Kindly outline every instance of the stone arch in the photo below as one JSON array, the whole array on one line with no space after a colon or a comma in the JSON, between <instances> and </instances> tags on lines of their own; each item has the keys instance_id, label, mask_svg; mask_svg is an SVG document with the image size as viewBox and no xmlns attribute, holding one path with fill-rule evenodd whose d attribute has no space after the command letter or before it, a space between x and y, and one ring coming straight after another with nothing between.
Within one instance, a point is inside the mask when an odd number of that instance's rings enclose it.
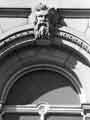
<instances>
[{"instance_id":1,"label":"stone arch","mask_svg":"<svg viewBox=\"0 0 90 120\"><path fill-rule=\"evenodd\" d=\"M36 58L35 56L36 55L35 51L33 51L35 48L36 52L38 50L36 49L38 46L42 48L42 51L39 51L42 57L41 61L45 59L45 60L47 59L49 63L51 58L52 60L53 58L52 65L54 61L56 66L57 65L57 61L60 68L64 69L63 73L68 73L67 77L69 74L73 80L76 80L73 83L77 90L81 98L81 103L86 102L88 99L88 94L86 99L85 92L87 90L85 85L84 83L89 80L84 80L84 78L78 73L82 74L82 71L80 71L81 67L80 69L81 66L85 68L85 72L87 69L87 74L85 74L85 77L89 77L89 74L88 74L90 71L89 69L90 65L90 58L89 60L90 52L90 46L79 36L74 33L73 35L72 31L68 31L67 28L62 28L54 41L47 40L45 44L41 41L36 41L34 38L33 29L29 28L27 29L23 29L14 33L10 34L9 34L6 36L2 37L0 44L0 55L1 67L0 69L1 73L0 78L1 76L1 81L2 83L0 87L1 87L0 93L1 95L1 102L6 102L4 101L7 87L6 88L4 87L10 84L14 84L12 83L14 82L10 83L9 80L10 79L9 77L15 74L11 73L12 69L7 74L6 72L8 68L4 67L6 66L4 65L9 66L8 61L10 59L12 59L10 63L14 63L12 60L16 60L15 63L15 65L16 64L13 72L19 73L18 72L19 70L24 69L27 66L32 64L28 63L27 64L25 67L25 63L22 53L21 56L15 54L19 53L19 49L23 51L25 48L28 54L28 51L28 50L31 52L29 57L32 57L33 55L35 58L33 60ZM68 50L68 52L63 48L66 48L64 47L70 48L73 54L74 53L76 54L74 56L69 54L71 54ZM74 58L75 61L78 61L78 65L76 66L75 65L77 63L74 63L74 64L75 70L73 67L73 63L71 62ZM4 79L3 74L3 73L6 74L7 80ZM48 49L51 50L49 54L48 52L48 55L46 55L48 51L46 50ZM83 60L79 59L79 55ZM43 49L43 47L46 48L46 49ZM31 49L33 50L30 51L30 48ZM43 53L45 54L43 57ZM23 61L22 62L22 57L23 58ZM13 56L13 58L10 57ZM29 61L30 59L30 58L28 59ZM46 63L42 64L45 65L45 64ZM9 73L10 76L8 76ZM18 65L18 70L17 68ZM67 71L69 72L64 72ZM53 48L54 46L54 50ZM73 52L74 50L75 52ZM28 55L27 53L27 57ZM50 55L51 53L51 57ZM78 57L76 57L77 55ZM22 65L24 64L24 66ZM74 41L75 40L77 41ZM77 42L78 41L80 42ZM82 47L83 46L85 47ZM50 46L50 49L49 48ZM64 53L63 51L64 50ZM37 59L38 61L38 58Z\"/></svg>"},{"instance_id":2,"label":"stone arch","mask_svg":"<svg viewBox=\"0 0 90 120\"><path fill-rule=\"evenodd\" d=\"M49 64L51 63L47 64L43 63L44 64L33 65L23 69L22 71L17 71L19 72L15 74L17 75L12 76L12 78L7 82L3 91L2 98L3 99L6 101L7 99L7 97L11 89L12 87L13 89L14 84L21 78L19 77L24 77L22 76L28 74L26 73L31 73L35 71L35 72L40 71L44 71L42 70L51 72L62 75L63 76L68 80L69 80L70 83L73 88L76 92L77 94L81 94L81 88L80 90L81 85L76 79L74 75L62 67L60 65L59 67L55 65L50 64L52 65Z\"/></svg>"}]
</instances>

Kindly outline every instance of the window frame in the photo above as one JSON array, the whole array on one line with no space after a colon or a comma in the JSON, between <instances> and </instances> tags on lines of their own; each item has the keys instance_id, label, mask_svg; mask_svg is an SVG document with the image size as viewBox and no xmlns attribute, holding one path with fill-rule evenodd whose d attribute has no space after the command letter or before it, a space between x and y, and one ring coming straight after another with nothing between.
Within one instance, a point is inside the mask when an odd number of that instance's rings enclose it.
<instances>
[{"instance_id":1,"label":"window frame","mask_svg":"<svg viewBox=\"0 0 90 120\"><path fill-rule=\"evenodd\" d=\"M11 114L16 114L29 115L33 113L34 114L38 114L40 116L40 120L44 120L46 114L51 113L57 114L58 113L62 115L64 114L66 116L80 116L84 119L82 120L85 120L86 116L85 118L84 111L81 105L56 105L42 104L43 103L36 105L37 104L23 105L5 105L2 109L1 116L3 119L3 115L8 114L6 113ZM46 112L45 110L46 108Z\"/></svg>"}]
</instances>

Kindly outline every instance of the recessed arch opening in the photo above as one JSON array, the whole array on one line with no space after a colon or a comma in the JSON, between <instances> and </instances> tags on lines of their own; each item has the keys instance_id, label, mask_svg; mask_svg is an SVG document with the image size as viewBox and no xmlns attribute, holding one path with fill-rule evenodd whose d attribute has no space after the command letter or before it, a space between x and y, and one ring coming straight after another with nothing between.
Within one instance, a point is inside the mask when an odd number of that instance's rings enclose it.
<instances>
[{"instance_id":1,"label":"recessed arch opening","mask_svg":"<svg viewBox=\"0 0 90 120\"><path fill-rule=\"evenodd\" d=\"M20 46L24 46L26 42L28 44L29 43L33 44L31 43L33 40L32 41L30 37L29 35L29 39L30 38L29 40L26 40L26 36L28 36L29 34L30 36L32 32L33 35L33 30L31 29L27 29L27 30L19 32L18 34L20 34L24 32L27 32L27 34L25 37L24 35L25 39L24 37L23 41L19 41L19 43L18 43L17 38L16 36L15 41L17 41L18 44L16 44L14 42L12 43L16 45L11 46L13 45L9 46L9 42L11 42L11 44L13 40L11 39L12 40L8 40L6 37L5 40L6 44L7 43L9 48L6 50L8 51L6 51L1 54L2 56L4 54L5 56L5 52L7 53L11 51L15 48L15 49L19 47ZM69 80L72 79L74 78L70 76L68 77L65 76L69 76L68 75L64 76L66 77L68 82L68 79L71 83L76 93L77 90L78 95L82 94L81 91L81 87L83 89L80 83L81 82L75 82L79 80ZM84 57L86 58L82 60L86 60L84 61L88 63L86 64L89 64L89 62L86 56L84 56L84 54L82 54L82 53L81 50L79 54L78 49L75 48L77 47L73 48L81 57L81 54L83 55L82 57L83 59ZM9 96L7 95L6 95L7 93L8 90L9 92L8 88L9 87L5 87L4 92L2 94L2 99L3 97L3 96ZM72 43L73 43L73 40L72 42L70 38L70 41L65 38L63 38L63 35L62 37L60 33L59 40L60 42L60 38L64 39L64 41L68 41ZM65 44L64 42L64 45L69 46L67 47L71 49L70 50L72 49L70 48L69 44ZM12 33L11 38L14 38L12 36L16 35L14 33L13 35ZM60 45L59 44L57 45L57 43L55 45L57 46L59 46L60 49ZM74 44L78 47L80 46L78 44ZM9 82L6 84L6 86L10 83ZM62 31L66 33L65 31L67 31L67 29L64 31ZM11 83L10 84L14 85L15 84ZM22 36L23 38L22 34L21 36L18 37L21 37ZM76 79L78 78L73 77ZM15 80L14 83L16 84ZM57 42L56 40L55 42ZM52 44L51 42L50 44ZM18 81L17 79L16 81ZM7 90L5 89L7 88ZM73 34L72 35L73 37ZM78 38L79 40L79 37ZM35 41L35 38L34 40ZM81 40L82 42L82 39ZM6 91L6 94L5 93Z\"/></svg>"},{"instance_id":2,"label":"recessed arch opening","mask_svg":"<svg viewBox=\"0 0 90 120\"><path fill-rule=\"evenodd\" d=\"M10 82L8 82L7 86L4 91L3 96L6 96L5 100L6 98L5 104L8 105L18 105L23 104L21 105L28 104L33 104L33 103L37 104L41 102L46 102L50 104L80 104L80 96L78 95L82 94L80 92L79 86L77 86L78 82L76 83L75 84L76 79L72 74L68 72L63 68L57 67L53 65L48 65L44 64L46 65L33 65L32 67L28 68L24 68L23 71L19 72L14 76Z\"/></svg>"},{"instance_id":3,"label":"recessed arch opening","mask_svg":"<svg viewBox=\"0 0 90 120\"><path fill-rule=\"evenodd\" d=\"M34 69L28 68L30 69L25 68L22 70L18 72L7 82L4 90L2 96L2 98L6 98L3 100L5 100L4 104L7 105L15 105L22 104L20 105L31 104L37 104L41 102L47 102L51 104L62 104L66 105L67 104L71 104L76 105L81 103L80 98L80 96L82 93L81 89L83 89L82 86L75 76L73 74L61 67L62 68L56 69L59 67L55 67L52 65L48 65L44 64L41 68L41 65L34 66ZM31 42L33 40L24 40L24 41L10 48L9 46L9 48L6 52L10 51L8 50L12 51L12 49L22 45L23 46L24 46L26 42L27 44ZM70 47L69 44L68 47Z\"/></svg>"}]
</instances>

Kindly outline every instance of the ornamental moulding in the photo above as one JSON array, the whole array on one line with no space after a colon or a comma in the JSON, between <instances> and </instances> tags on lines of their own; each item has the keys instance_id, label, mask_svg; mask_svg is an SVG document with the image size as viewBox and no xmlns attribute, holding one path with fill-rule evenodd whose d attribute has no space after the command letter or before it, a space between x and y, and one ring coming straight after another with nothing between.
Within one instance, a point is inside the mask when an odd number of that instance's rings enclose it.
<instances>
[{"instance_id":1,"label":"ornamental moulding","mask_svg":"<svg viewBox=\"0 0 90 120\"><path fill-rule=\"evenodd\" d=\"M70 42L75 44L76 45L77 45L83 49L88 53L90 54L90 45L86 42L84 42L86 41L80 38L78 37L80 36L76 36L73 34L65 31L59 30L59 32L55 35L57 38L61 38L59 40L63 39ZM34 35L34 31L31 29L27 30L26 30L22 32L22 30L20 33L20 31L14 34L10 35L6 37L3 38L5 39L2 39L0 43L0 47L1 47L6 44L10 44L8 43L11 42L18 39L18 38L32 35L35 36ZM38 40L34 38L36 37L33 37L33 39L29 41L36 41ZM52 38L47 39L51 41ZM45 40L47 40L46 38Z\"/></svg>"},{"instance_id":2,"label":"ornamental moulding","mask_svg":"<svg viewBox=\"0 0 90 120\"><path fill-rule=\"evenodd\" d=\"M74 35L70 33L68 33L64 31L60 31L59 34L60 37L70 42L74 43L83 49L88 53L90 54L90 45L88 43Z\"/></svg>"},{"instance_id":3,"label":"ornamental moulding","mask_svg":"<svg viewBox=\"0 0 90 120\"><path fill-rule=\"evenodd\" d=\"M40 3L38 7L36 7L35 12L34 26L33 28L29 28L31 27L31 23L30 26L28 23L28 27L26 30L24 25L22 29L18 29L15 33L15 30L14 32L10 34L10 33L5 36L2 39L1 37L0 44L0 48L3 48L1 47L6 46L13 42L14 44L19 43L21 42L22 43L29 41L31 42L31 41L33 42L38 40L42 41L42 45L44 42L45 41L50 41L49 44L52 44L52 41L55 41L55 39L59 39L57 40L60 41L63 39L64 40L72 43L78 46L84 50L88 53L90 54L90 45L86 42L85 41L85 37L83 40L79 35L75 35L72 31L72 30L68 32L68 30L67 29L65 30L61 29L64 27L65 28L68 28L65 22L64 23L64 18L61 17L58 13L57 9L53 8L48 8L47 6ZM27 36L29 36L29 39L21 39L21 41L18 41L18 38L22 38ZM57 45L58 45L59 46L61 46L61 44L59 44L59 41ZM33 37L30 37L31 36ZM15 43L14 42L15 40Z\"/></svg>"}]
</instances>

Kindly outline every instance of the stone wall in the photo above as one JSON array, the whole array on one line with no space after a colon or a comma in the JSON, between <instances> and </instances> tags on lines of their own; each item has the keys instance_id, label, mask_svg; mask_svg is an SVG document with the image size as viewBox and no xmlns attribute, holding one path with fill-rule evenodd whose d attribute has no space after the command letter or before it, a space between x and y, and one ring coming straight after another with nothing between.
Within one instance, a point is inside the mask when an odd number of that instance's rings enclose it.
<instances>
[{"instance_id":1,"label":"stone wall","mask_svg":"<svg viewBox=\"0 0 90 120\"><path fill-rule=\"evenodd\" d=\"M27 25L25 24L29 25L27 24L33 24L33 16L28 17L30 18L0 18L0 33L3 33L8 31L9 30L15 29L16 28L20 26ZM87 19L72 19L68 18L70 19L64 19L68 27L72 28L72 29L77 31L82 34L87 38L87 42L90 43L90 19L85 18Z\"/></svg>"}]
</instances>

